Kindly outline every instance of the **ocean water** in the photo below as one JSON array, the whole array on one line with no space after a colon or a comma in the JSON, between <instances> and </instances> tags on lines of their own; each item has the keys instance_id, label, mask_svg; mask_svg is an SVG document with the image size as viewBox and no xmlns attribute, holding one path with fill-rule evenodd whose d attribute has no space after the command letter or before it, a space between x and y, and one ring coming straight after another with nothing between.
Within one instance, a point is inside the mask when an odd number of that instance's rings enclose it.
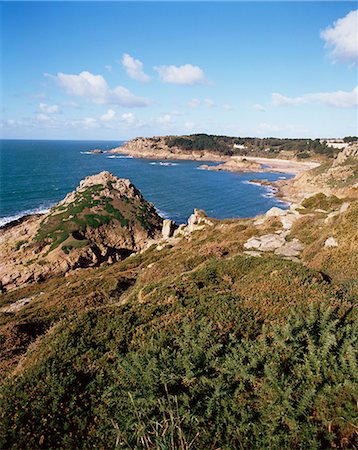
<instances>
[{"instance_id":1,"label":"ocean water","mask_svg":"<svg viewBox=\"0 0 358 450\"><path fill-rule=\"evenodd\" d=\"M241 173L215 172L199 169L201 162L193 161L171 161L149 160L131 158L124 155L96 154L87 154L89 150L98 148L104 150L123 145L122 141L59 141L1 140L0 145L0 226L24 215L37 212L44 212L74 189L84 177L106 170L117 176L130 179L141 191L145 198L153 203L164 218L170 218L179 223L186 222L194 207L205 210L209 216L217 218L251 217L265 212L273 206L279 206L285 208L286 204L275 198L270 188L250 183L250 179L266 179L273 181L282 178L291 178L291 174L263 173Z\"/></svg>"}]
</instances>

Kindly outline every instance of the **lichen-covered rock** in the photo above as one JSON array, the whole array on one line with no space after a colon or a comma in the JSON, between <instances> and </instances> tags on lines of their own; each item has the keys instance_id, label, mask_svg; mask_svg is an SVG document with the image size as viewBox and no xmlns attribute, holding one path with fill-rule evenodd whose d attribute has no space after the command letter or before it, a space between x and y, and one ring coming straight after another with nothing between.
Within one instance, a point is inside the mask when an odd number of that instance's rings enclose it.
<instances>
[{"instance_id":1,"label":"lichen-covered rock","mask_svg":"<svg viewBox=\"0 0 358 450\"><path fill-rule=\"evenodd\" d=\"M277 255L288 257L295 257L299 255L302 251L304 249L304 245L297 239L296 238L289 242L286 242L283 246L276 249L274 253Z\"/></svg>"},{"instance_id":2,"label":"lichen-covered rock","mask_svg":"<svg viewBox=\"0 0 358 450\"><path fill-rule=\"evenodd\" d=\"M304 246L296 237L291 241L286 241L285 237L286 238L288 231L279 231L274 234L269 234L261 236L252 237L243 245L245 249L249 249L251 251L269 252L273 252L277 255L288 257L297 257L304 248ZM244 253L248 254L246 250Z\"/></svg>"},{"instance_id":3,"label":"lichen-covered rock","mask_svg":"<svg viewBox=\"0 0 358 450\"><path fill-rule=\"evenodd\" d=\"M285 243L285 239L282 235L278 234L268 234L259 237L255 237L251 238L244 244L244 248L249 249L257 249L261 251L273 251L280 247L282 247Z\"/></svg>"}]
</instances>

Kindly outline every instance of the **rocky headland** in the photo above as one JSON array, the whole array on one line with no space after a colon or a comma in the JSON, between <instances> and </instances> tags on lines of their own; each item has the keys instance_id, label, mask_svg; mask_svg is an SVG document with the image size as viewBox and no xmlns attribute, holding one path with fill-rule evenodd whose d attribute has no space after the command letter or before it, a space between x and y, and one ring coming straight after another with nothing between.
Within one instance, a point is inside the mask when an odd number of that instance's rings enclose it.
<instances>
[{"instance_id":1,"label":"rocky headland","mask_svg":"<svg viewBox=\"0 0 358 450\"><path fill-rule=\"evenodd\" d=\"M168 146L168 136L161 136L159 137L153 137L149 138L139 137L126 142L123 146L109 150L108 153L116 154L117 153L124 154L138 158L168 160L187 160L210 161L227 161L229 156L222 155L206 150L198 151L200 150L184 150L177 146Z\"/></svg>"},{"instance_id":2,"label":"rocky headland","mask_svg":"<svg viewBox=\"0 0 358 450\"><path fill-rule=\"evenodd\" d=\"M96 175L90 176L81 181L79 187L51 209L47 214L32 216L4 227L0 232L0 249L2 257L2 264L0 270L1 289L11 289L32 282L40 281L52 276L58 276L77 269L96 267L104 263L113 263L145 248L149 240L158 238L161 234L163 220L156 212L154 206L145 200L141 194L129 180L118 178L107 172L102 172Z\"/></svg>"}]
</instances>

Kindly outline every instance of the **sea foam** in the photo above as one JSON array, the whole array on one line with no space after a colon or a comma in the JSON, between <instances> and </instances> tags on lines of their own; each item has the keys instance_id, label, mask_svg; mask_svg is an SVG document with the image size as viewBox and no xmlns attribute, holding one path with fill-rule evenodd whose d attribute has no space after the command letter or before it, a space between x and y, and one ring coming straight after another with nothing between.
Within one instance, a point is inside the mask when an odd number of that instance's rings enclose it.
<instances>
[{"instance_id":1,"label":"sea foam","mask_svg":"<svg viewBox=\"0 0 358 450\"><path fill-rule=\"evenodd\" d=\"M43 214L47 213L50 209L50 207L44 207L43 205L36 208L22 211L14 215L2 217L0 219L0 228L9 223L13 221L15 221L22 218L22 217L34 214Z\"/></svg>"}]
</instances>

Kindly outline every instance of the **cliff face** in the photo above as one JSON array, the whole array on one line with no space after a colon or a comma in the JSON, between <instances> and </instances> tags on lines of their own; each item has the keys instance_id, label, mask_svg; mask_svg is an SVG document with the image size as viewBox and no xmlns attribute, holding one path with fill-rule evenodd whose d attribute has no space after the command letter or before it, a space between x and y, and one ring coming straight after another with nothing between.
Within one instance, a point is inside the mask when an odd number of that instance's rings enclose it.
<instances>
[{"instance_id":1,"label":"cliff face","mask_svg":"<svg viewBox=\"0 0 358 450\"><path fill-rule=\"evenodd\" d=\"M107 172L101 172L82 181L77 189L67 195L65 199L52 208L45 216L31 218L18 225L2 230L0 240L0 245L3 261L0 273L3 288L9 289L31 281L39 281L54 275L59 275L78 268L95 267L105 262L112 263L144 248L150 239L154 239L160 236L162 221L151 204L146 201L138 190L126 179L120 179Z\"/></svg>"}]
</instances>

